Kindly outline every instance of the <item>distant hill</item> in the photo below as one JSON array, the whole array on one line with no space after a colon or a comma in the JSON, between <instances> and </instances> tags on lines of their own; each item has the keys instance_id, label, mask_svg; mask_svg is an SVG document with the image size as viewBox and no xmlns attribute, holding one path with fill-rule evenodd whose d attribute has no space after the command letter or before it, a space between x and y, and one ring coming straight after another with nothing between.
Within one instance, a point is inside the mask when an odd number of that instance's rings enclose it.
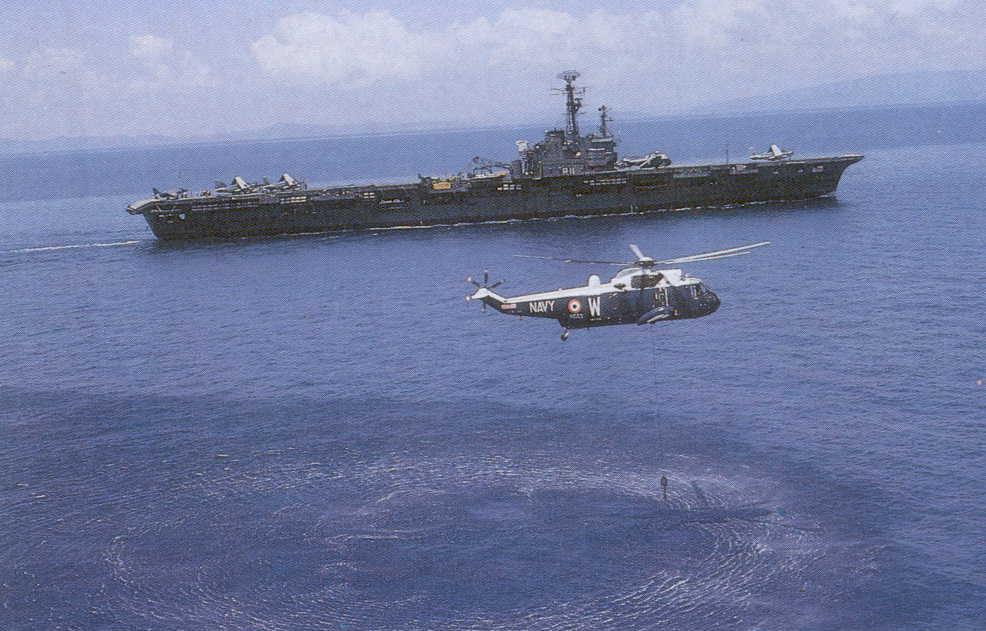
<instances>
[{"instance_id":1,"label":"distant hill","mask_svg":"<svg viewBox=\"0 0 986 631\"><path fill-rule=\"evenodd\" d=\"M39 140L17 140L0 138L0 154L37 153L84 150L95 150L128 147L135 148L148 147L181 143L182 139L158 135L139 135L135 136L93 136L61 137Z\"/></svg>"},{"instance_id":2,"label":"distant hill","mask_svg":"<svg viewBox=\"0 0 986 631\"><path fill-rule=\"evenodd\" d=\"M685 116L713 117L760 113L877 108L954 103L986 103L986 70L919 72L872 76L787 91L768 95L723 101L690 107L677 113L620 112L620 120L627 121L674 118ZM421 123L407 124L390 122L385 129L378 125L333 126L301 123L280 123L260 129L235 131L192 138L183 138L155 135L96 137L63 137L41 140L22 140L0 139L0 154L35 153L146 147L183 144L308 138L454 130L439 122L430 125ZM493 127L538 127L537 121L525 121L514 125L500 124Z\"/></svg>"},{"instance_id":3,"label":"distant hill","mask_svg":"<svg viewBox=\"0 0 986 631\"><path fill-rule=\"evenodd\" d=\"M0 139L0 156L5 155L144 148L166 146L231 142L268 141L334 137L397 134L423 132L459 131L462 127L451 127L437 122L432 124L412 123L408 124L392 123L384 127L377 125L345 126L331 125L281 123L258 129L233 131L192 137L177 137L158 135L54 137L49 139L33 140ZM477 129L482 127L477 125L467 129Z\"/></svg>"},{"instance_id":4,"label":"distant hill","mask_svg":"<svg viewBox=\"0 0 986 631\"><path fill-rule=\"evenodd\" d=\"M986 69L958 71L918 72L898 74L879 75L825 84L768 95L718 102L689 109L687 113L714 114L805 110L840 109L894 105L917 105L952 102L986 102Z\"/></svg>"}]
</instances>

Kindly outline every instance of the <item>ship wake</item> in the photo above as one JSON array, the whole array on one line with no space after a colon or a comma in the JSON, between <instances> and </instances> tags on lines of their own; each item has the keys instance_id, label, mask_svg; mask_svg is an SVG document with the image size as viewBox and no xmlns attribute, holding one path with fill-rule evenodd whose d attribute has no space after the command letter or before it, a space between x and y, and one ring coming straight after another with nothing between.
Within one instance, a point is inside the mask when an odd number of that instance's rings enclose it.
<instances>
[{"instance_id":1,"label":"ship wake","mask_svg":"<svg viewBox=\"0 0 986 631\"><path fill-rule=\"evenodd\" d=\"M73 249L100 248L133 246L142 242L139 240L127 240L129 241L98 243L68 244L59 245L39 246L2 251L3 254L15 254L45 252L57 251Z\"/></svg>"}]
</instances>

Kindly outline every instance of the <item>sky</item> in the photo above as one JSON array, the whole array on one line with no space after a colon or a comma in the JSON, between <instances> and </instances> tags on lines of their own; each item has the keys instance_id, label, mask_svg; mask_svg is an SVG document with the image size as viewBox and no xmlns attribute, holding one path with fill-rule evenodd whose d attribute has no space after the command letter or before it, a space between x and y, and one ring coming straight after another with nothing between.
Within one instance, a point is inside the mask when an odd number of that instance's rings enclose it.
<instances>
[{"instance_id":1,"label":"sky","mask_svg":"<svg viewBox=\"0 0 986 631\"><path fill-rule=\"evenodd\" d=\"M930 70L972 70L986 67L986 2L959 0L683 0L659 2L498 0L468 3L433 0L175 2L135 0L88 3L48 0L20 4L4 0L0 35L0 138L17 139L152 134L189 138L289 124L384 130L440 124L444 126L496 125L548 120L561 115L559 97L551 95L558 71L580 69L593 108L604 101L614 111L662 115L697 106L872 75Z\"/></svg>"}]
</instances>

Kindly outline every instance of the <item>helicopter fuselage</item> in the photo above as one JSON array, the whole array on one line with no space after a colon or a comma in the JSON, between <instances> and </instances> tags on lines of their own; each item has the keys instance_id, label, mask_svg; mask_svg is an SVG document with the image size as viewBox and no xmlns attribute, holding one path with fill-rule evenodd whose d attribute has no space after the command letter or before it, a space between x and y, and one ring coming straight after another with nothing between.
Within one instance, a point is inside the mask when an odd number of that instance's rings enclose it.
<instances>
[{"instance_id":1,"label":"helicopter fuselage","mask_svg":"<svg viewBox=\"0 0 986 631\"><path fill-rule=\"evenodd\" d=\"M577 329L611 325L632 324L650 324L662 321L702 317L716 311L721 303L718 296L704 285L700 279L688 276L678 269L644 269L631 267L621 271L607 283L600 283L597 276L591 276L585 286L504 298L482 287L471 298L481 300L501 312L510 315L556 319L565 329Z\"/></svg>"},{"instance_id":2,"label":"helicopter fuselage","mask_svg":"<svg viewBox=\"0 0 986 631\"><path fill-rule=\"evenodd\" d=\"M689 276L680 269L659 269L658 265L675 265L717 260L747 255L754 249L769 245L768 241L658 261L646 255L635 244L628 244L637 258L633 263L528 255L514 255L528 258L543 259L582 264L620 265L622 269L606 283L601 283L598 275L591 275L584 286L509 297L500 296L493 291L503 280L490 285L488 271L484 272L482 283L472 278L466 278L478 289L466 300L479 300L503 313L514 315L556 319L565 329L560 339L567 340L570 330L610 325L633 324L641 325L670 320L697 318L714 313L721 306L718 296L702 283L701 279Z\"/></svg>"}]
</instances>

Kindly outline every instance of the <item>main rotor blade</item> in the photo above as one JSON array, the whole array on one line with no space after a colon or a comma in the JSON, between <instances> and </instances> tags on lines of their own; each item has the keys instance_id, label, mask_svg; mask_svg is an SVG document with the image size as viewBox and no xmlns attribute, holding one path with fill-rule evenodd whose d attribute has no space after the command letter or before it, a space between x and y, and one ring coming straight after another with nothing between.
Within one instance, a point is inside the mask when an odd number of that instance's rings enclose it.
<instances>
[{"instance_id":1,"label":"main rotor blade","mask_svg":"<svg viewBox=\"0 0 986 631\"><path fill-rule=\"evenodd\" d=\"M724 254L712 256L708 256L693 258L691 258L686 261L681 261L685 263L689 263L709 261L722 259L747 255L751 252L735 252L737 253Z\"/></svg>"},{"instance_id":2,"label":"main rotor blade","mask_svg":"<svg viewBox=\"0 0 986 631\"><path fill-rule=\"evenodd\" d=\"M577 259L573 258L566 258L543 256L519 254L514 254L513 257L556 261L565 263L588 264L613 265L625 266L634 264L632 262L623 262L600 260Z\"/></svg>"},{"instance_id":3,"label":"main rotor blade","mask_svg":"<svg viewBox=\"0 0 986 631\"><path fill-rule=\"evenodd\" d=\"M487 289L491 290L494 289L504 283L503 279L487 287Z\"/></svg>"},{"instance_id":4,"label":"main rotor blade","mask_svg":"<svg viewBox=\"0 0 986 631\"><path fill-rule=\"evenodd\" d=\"M685 256L672 259L657 261L656 264L673 264L694 262L704 260L713 260L719 258L727 258L732 255L739 253L746 253L750 250L771 244L768 241L716 251Z\"/></svg>"},{"instance_id":5,"label":"main rotor blade","mask_svg":"<svg viewBox=\"0 0 986 631\"><path fill-rule=\"evenodd\" d=\"M630 243L629 247L639 261L640 260L648 258L642 252L637 245Z\"/></svg>"}]
</instances>

